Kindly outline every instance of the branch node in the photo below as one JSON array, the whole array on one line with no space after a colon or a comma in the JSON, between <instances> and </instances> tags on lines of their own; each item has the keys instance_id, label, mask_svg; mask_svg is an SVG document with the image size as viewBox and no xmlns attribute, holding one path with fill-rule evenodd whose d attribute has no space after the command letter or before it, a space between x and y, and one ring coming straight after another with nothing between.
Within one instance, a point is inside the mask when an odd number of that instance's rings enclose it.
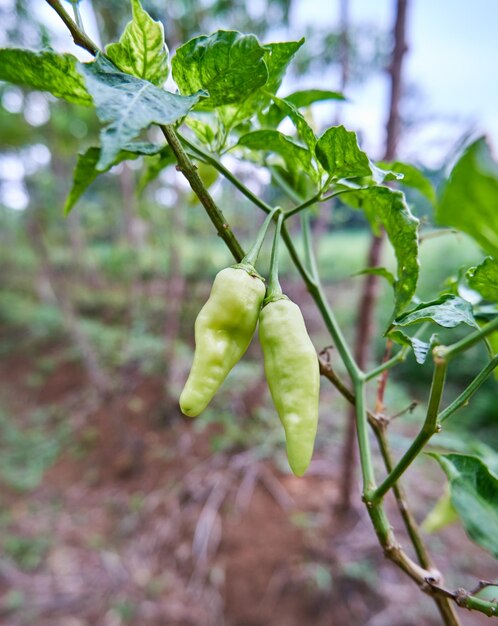
<instances>
[{"instance_id":1,"label":"branch node","mask_svg":"<svg viewBox=\"0 0 498 626\"><path fill-rule=\"evenodd\" d=\"M426 583L432 587L434 585L440 585L442 581L442 575L440 571L436 569L431 569L428 576L425 577L425 583Z\"/></svg>"},{"instance_id":2,"label":"branch node","mask_svg":"<svg viewBox=\"0 0 498 626\"><path fill-rule=\"evenodd\" d=\"M399 553L401 549L400 545L398 543L394 542L389 542L384 545L384 556L396 562L396 557Z\"/></svg>"},{"instance_id":3,"label":"branch node","mask_svg":"<svg viewBox=\"0 0 498 626\"><path fill-rule=\"evenodd\" d=\"M437 346L433 349L432 354L434 363L436 366L440 366L444 365L447 361L447 346Z\"/></svg>"},{"instance_id":4,"label":"branch node","mask_svg":"<svg viewBox=\"0 0 498 626\"><path fill-rule=\"evenodd\" d=\"M455 600L457 604L461 607L468 608L468 599L470 595L468 591L463 588L458 588L455 593Z\"/></svg>"}]
</instances>

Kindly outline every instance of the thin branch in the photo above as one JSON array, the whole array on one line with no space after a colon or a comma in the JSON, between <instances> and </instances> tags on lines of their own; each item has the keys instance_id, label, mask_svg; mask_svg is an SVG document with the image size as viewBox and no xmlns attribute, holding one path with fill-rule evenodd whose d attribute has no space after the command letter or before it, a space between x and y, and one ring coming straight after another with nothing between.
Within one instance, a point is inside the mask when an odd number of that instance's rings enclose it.
<instances>
[{"instance_id":1,"label":"thin branch","mask_svg":"<svg viewBox=\"0 0 498 626\"><path fill-rule=\"evenodd\" d=\"M179 138L172 125L162 125L161 129L167 141L174 153L178 163L177 168L185 177L188 181L192 189L199 199L216 229L219 235L225 242L236 261L240 262L245 255L244 251L232 231L224 215L214 201L199 175L196 166L190 159L182 146Z\"/></svg>"},{"instance_id":2,"label":"thin branch","mask_svg":"<svg viewBox=\"0 0 498 626\"><path fill-rule=\"evenodd\" d=\"M211 165L248 199L256 206L268 214L275 209L257 196L222 164L221 161L211 155L198 146L192 143L177 131L177 137L191 150L203 160ZM286 245L290 256L296 268L305 282L308 286L314 284L313 278L309 273L303 264L285 225L283 223L281 234L283 240Z\"/></svg>"},{"instance_id":3,"label":"thin branch","mask_svg":"<svg viewBox=\"0 0 498 626\"><path fill-rule=\"evenodd\" d=\"M438 414L446 376L447 363L445 359L439 360L437 356L437 349L435 349L436 356L427 412L425 420L421 430L408 449L380 486L375 491L371 498L375 501L382 499L387 492L392 487L411 464L418 456L423 448L432 436L439 430L438 419Z\"/></svg>"},{"instance_id":4,"label":"thin branch","mask_svg":"<svg viewBox=\"0 0 498 626\"><path fill-rule=\"evenodd\" d=\"M449 360L461 352L470 348L496 330L498 330L498 316L477 331L465 337L459 341L451 345L444 348L444 357Z\"/></svg>"},{"instance_id":5,"label":"thin branch","mask_svg":"<svg viewBox=\"0 0 498 626\"><path fill-rule=\"evenodd\" d=\"M300 203L291 209L287 210L285 213L285 219L287 219L298 213L302 212L302 211L316 203L322 201L320 192L318 192L307 200Z\"/></svg>"},{"instance_id":6,"label":"thin branch","mask_svg":"<svg viewBox=\"0 0 498 626\"><path fill-rule=\"evenodd\" d=\"M419 532L417 524L412 514L407 505L404 491L399 482L396 482L393 486L393 490L399 510L420 564L427 569L432 569L433 565L426 547ZM385 423L375 420L371 424L381 452L385 467L389 473L393 471L394 463L388 442Z\"/></svg>"},{"instance_id":7,"label":"thin branch","mask_svg":"<svg viewBox=\"0 0 498 626\"><path fill-rule=\"evenodd\" d=\"M310 217L309 212L301 214L301 224L303 235L305 256L307 267L311 274L315 282L318 282L319 278L316 256L314 250L310 225Z\"/></svg>"},{"instance_id":8,"label":"thin branch","mask_svg":"<svg viewBox=\"0 0 498 626\"><path fill-rule=\"evenodd\" d=\"M489 362L458 397L439 414L439 423L443 423L447 419L460 408L468 403L470 399L479 388L485 381L498 365L498 355L495 355L493 359Z\"/></svg>"},{"instance_id":9,"label":"thin branch","mask_svg":"<svg viewBox=\"0 0 498 626\"><path fill-rule=\"evenodd\" d=\"M83 34L85 31L81 15L79 8L79 4L78 0L71 0L73 11L74 17L77 25Z\"/></svg>"},{"instance_id":10,"label":"thin branch","mask_svg":"<svg viewBox=\"0 0 498 626\"><path fill-rule=\"evenodd\" d=\"M77 24L66 11L59 0L46 0L47 3L55 10L70 32L72 36L74 43L78 46L86 50L95 57L100 50L98 46L79 28Z\"/></svg>"},{"instance_id":11,"label":"thin branch","mask_svg":"<svg viewBox=\"0 0 498 626\"><path fill-rule=\"evenodd\" d=\"M484 600L473 595L473 593L461 588L454 591L449 590L437 584L435 581L427 580L427 587L424 591L437 597L442 597L449 598L455 601L458 606L471 610L476 610L483 613L489 617L498 617L498 601L494 600L490 601Z\"/></svg>"},{"instance_id":12,"label":"thin branch","mask_svg":"<svg viewBox=\"0 0 498 626\"><path fill-rule=\"evenodd\" d=\"M410 349L410 346L403 346L394 356L387 360L377 367L371 370L365 374L365 380L368 381L376 377L395 366L404 361Z\"/></svg>"},{"instance_id":13,"label":"thin branch","mask_svg":"<svg viewBox=\"0 0 498 626\"><path fill-rule=\"evenodd\" d=\"M178 131L176 131L178 139L200 158L205 162L211 165L255 205L266 213L270 213L274 208L262 200L247 188L237 177L233 175L231 171L226 168L221 161L190 141Z\"/></svg>"},{"instance_id":14,"label":"thin branch","mask_svg":"<svg viewBox=\"0 0 498 626\"><path fill-rule=\"evenodd\" d=\"M356 397L352 390L347 387L342 381L333 369L329 362L319 356L319 364L320 374L329 380L344 398L354 406L356 403ZM370 424L377 422L379 418L372 413L371 411L367 410L367 417Z\"/></svg>"}]
</instances>

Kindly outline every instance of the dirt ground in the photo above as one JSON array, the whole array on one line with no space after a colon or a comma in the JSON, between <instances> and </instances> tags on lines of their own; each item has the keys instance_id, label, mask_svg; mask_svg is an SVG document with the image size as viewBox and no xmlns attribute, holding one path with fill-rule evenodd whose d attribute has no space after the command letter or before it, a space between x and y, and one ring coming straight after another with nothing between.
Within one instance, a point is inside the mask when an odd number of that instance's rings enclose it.
<instances>
[{"instance_id":1,"label":"dirt ground","mask_svg":"<svg viewBox=\"0 0 498 626\"><path fill-rule=\"evenodd\" d=\"M209 441L216 428L200 432L177 414L163 416L161 379L130 374L126 390L102 405L97 404L79 364L62 359L41 385L33 385L33 356L21 355L0 358L1 404L20 421L35 409L57 405L52 427L62 423L70 428L56 462L47 470L38 488L22 493L1 485L0 625L5 626L116 626L130 624L137 626L435 626L441 623L432 601L383 558L360 501L346 520L336 515L338 461L333 457L315 459L306 477L299 479L278 472L271 463L258 461L250 449L213 454ZM470 544L458 524L429 539L441 569L452 572L449 585L473 586L477 577L497 576L496 562ZM435 497L436 483L413 476L411 489L416 507L418 498ZM462 625L475 626L491 622L485 616L462 612Z\"/></svg>"}]
</instances>

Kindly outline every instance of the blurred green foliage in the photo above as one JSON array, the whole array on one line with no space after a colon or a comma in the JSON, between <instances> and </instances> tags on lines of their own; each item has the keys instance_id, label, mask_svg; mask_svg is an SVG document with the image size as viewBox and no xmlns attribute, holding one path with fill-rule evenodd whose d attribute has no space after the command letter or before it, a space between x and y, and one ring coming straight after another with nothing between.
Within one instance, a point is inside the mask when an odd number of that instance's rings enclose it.
<instances>
[{"instance_id":1,"label":"blurred green foliage","mask_svg":"<svg viewBox=\"0 0 498 626\"><path fill-rule=\"evenodd\" d=\"M0 415L0 482L8 487L17 491L25 491L34 489L39 485L47 468L51 466L58 457L63 444L68 438L68 424L60 424L54 427L49 410L41 409L29 415L29 424L23 427L18 425L18 416L8 415L2 411Z\"/></svg>"}]
</instances>

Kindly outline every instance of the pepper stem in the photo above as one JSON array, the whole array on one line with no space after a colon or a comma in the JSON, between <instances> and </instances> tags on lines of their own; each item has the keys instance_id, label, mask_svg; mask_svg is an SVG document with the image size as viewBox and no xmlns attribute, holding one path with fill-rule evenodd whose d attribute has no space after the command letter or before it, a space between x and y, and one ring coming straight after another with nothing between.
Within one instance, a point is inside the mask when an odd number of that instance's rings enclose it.
<instances>
[{"instance_id":1,"label":"pepper stem","mask_svg":"<svg viewBox=\"0 0 498 626\"><path fill-rule=\"evenodd\" d=\"M279 282L278 273L278 258L280 235L284 217L283 213L281 213L278 218L275 230L271 255L270 270L267 291L264 303L266 304L274 300L282 298L282 290Z\"/></svg>"},{"instance_id":2,"label":"pepper stem","mask_svg":"<svg viewBox=\"0 0 498 626\"><path fill-rule=\"evenodd\" d=\"M267 216L262 225L259 231L255 242L249 251L242 260L240 264L248 264L254 267L256 263L263 243L270 224L274 216L277 212L281 211L280 207L275 207Z\"/></svg>"}]
</instances>

